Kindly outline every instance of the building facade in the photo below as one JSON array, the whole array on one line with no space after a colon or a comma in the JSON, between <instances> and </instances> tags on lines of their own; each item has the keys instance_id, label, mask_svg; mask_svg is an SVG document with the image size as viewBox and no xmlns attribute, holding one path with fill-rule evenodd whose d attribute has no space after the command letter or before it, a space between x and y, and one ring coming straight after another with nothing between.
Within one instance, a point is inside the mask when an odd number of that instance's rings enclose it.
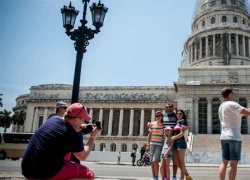
<instances>
[{"instance_id":1,"label":"building facade","mask_svg":"<svg viewBox=\"0 0 250 180\"><path fill-rule=\"evenodd\" d=\"M175 108L183 108L188 116L189 132L196 134L220 134L220 124L218 116L218 108L223 100L220 92L223 87L228 86L232 87L240 104L246 107L250 107L250 18L248 1L242 0L199 0L194 14L192 25L192 32L185 43L185 47L181 61L181 65L178 69L179 77L173 86L152 86L132 87L127 86L121 87L81 87L79 96L80 102L86 105L90 114L93 118L93 123L97 120L101 120L103 127L102 133L97 139L94 149L97 151L118 151L125 152L130 151L134 148L140 148L146 144L147 129L147 123L154 120L154 115L156 110L163 110L167 102L174 104ZM72 89L72 85L58 84L44 84L46 85L31 86L29 94L19 96L16 100L18 105L13 110L17 110L24 105L27 111L27 116L23 130L23 132L33 132L47 120L48 115L54 111L56 102L61 100L70 104ZM242 134L250 134L250 119L245 117L242 119Z\"/></svg>"}]
</instances>

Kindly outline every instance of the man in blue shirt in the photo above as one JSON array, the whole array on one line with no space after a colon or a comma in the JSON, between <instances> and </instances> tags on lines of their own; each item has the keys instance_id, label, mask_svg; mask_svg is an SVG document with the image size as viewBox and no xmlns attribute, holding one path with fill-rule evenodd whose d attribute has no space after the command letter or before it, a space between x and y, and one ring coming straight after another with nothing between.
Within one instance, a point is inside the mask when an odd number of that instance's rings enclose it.
<instances>
[{"instance_id":1,"label":"man in blue shirt","mask_svg":"<svg viewBox=\"0 0 250 180\"><path fill-rule=\"evenodd\" d=\"M88 114L86 107L79 103L74 103L68 107L65 114L63 118L59 116L53 116L46 121L43 125L39 127L32 137L26 150L23 157L21 165L22 170L22 174L28 179L44 179L55 180L77 178L82 178L91 180L94 179L94 173L88 168L80 164L69 161L69 159L71 152L80 160L85 160L89 156L97 134L101 132L102 128L98 129L96 126L92 131L89 140L85 145L83 142L83 136L80 132L81 128L85 121L90 121L91 118Z\"/></svg>"}]
</instances>

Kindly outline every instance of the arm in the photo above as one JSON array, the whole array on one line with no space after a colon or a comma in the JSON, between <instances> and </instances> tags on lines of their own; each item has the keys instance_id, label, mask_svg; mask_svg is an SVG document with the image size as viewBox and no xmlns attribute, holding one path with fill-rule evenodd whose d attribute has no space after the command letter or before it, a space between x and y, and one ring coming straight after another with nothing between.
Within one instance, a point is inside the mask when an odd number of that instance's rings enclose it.
<instances>
[{"instance_id":1,"label":"arm","mask_svg":"<svg viewBox=\"0 0 250 180\"><path fill-rule=\"evenodd\" d=\"M94 145L94 141L96 138L97 134L101 132L102 130L103 129L98 129L95 127L92 132L91 131L90 137L88 141L85 145L83 150L80 152L74 153L75 156L80 160L85 160L89 155L92 149L93 143Z\"/></svg>"},{"instance_id":2,"label":"arm","mask_svg":"<svg viewBox=\"0 0 250 180\"><path fill-rule=\"evenodd\" d=\"M183 129L182 127L181 132L179 134L172 137L171 140L174 140L178 139L184 136L185 130L182 130ZM186 125L186 127L187 127L187 126ZM171 141L171 142L172 142L173 141Z\"/></svg>"},{"instance_id":3,"label":"arm","mask_svg":"<svg viewBox=\"0 0 250 180\"><path fill-rule=\"evenodd\" d=\"M147 140L147 144L146 151L149 151L150 143L151 138L152 134L152 132L151 130L148 134Z\"/></svg>"},{"instance_id":4,"label":"arm","mask_svg":"<svg viewBox=\"0 0 250 180\"><path fill-rule=\"evenodd\" d=\"M173 142L171 142L169 147L165 153L164 156L165 158L169 152L170 152L173 146Z\"/></svg>"},{"instance_id":5,"label":"arm","mask_svg":"<svg viewBox=\"0 0 250 180\"><path fill-rule=\"evenodd\" d=\"M250 116L250 109L248 108L249 109L245 108L240 112L241 115L246 116Z\"/></svg>"}]
</instances>

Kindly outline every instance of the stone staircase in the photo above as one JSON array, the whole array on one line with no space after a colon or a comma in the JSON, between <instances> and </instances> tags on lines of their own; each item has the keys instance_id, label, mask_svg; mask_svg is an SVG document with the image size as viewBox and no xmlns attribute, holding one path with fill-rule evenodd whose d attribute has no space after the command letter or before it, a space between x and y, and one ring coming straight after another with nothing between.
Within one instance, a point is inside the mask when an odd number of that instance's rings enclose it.
<instances>
[{"instance_id":1,"label":"stone staircase","mask_svg":"<svg viewBox=\"0 0 250 180\"><path fill-rule=\"evenodd\" d=\"M188 140L189 146L189 150L192 152L220 152L220 135L218 134L195 134L189 133ZM242 152L249 153L250 153L250 135L242 135Z\"/></svg>"}]
</instances>

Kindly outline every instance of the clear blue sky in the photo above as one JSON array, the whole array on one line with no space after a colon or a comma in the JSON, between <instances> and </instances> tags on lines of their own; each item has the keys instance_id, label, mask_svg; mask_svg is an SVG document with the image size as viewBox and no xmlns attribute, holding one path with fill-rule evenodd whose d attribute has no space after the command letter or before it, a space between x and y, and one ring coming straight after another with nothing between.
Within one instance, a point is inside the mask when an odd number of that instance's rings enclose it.
<instances>
[{"instance_id":1,"label":"clear blue sky","mask_svg":"<svg viewBox=\"0 0 250 180\"><path fill-rule=\"evenodd\" d=\"M196 0L159 0L155 1L149 0L102 0L105 6L109 8L101 32L91 40L83 59L81 78L81 86L172 86L174 81L178 81L178 69L184 44L191 32L191 26ZM2 98L4 107L0 109L4 109L11 110L15 105L15 100L19 95L30 93L29 88L36 85L53 83L68 84L73 84L76 52L74 49L73 41L65 34L65 30L62 25L62 18L60 10L63 6L69 4L69 0L0 0L0 7L0 91L3 95ZM75 28L79 26L83 8L82 0L71 0L72 4L80 12L76 20ZM94 28L92 25L89 8L87 18L88 22L88 26ZM89 6L94 2L99 2L91 0Z\"/></svg>"}]
</instances>

